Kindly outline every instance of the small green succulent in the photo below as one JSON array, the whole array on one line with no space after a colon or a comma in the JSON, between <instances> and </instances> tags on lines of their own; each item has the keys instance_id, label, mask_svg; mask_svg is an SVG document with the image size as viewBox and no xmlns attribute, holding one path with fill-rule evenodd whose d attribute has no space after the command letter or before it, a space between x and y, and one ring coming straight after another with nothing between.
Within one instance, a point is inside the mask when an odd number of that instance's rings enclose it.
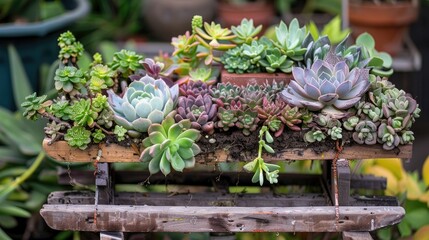
<instances>
[{"instance_id":1,"label":"small green succulent","mask_svg":"<svg viewBox=\"0 0 429 240\"><path fill-rule=\"evenodd\" d=\"M342 128L340 127L335 126L329 129L328 130L328 136L329 134L332 140L337 140L342 139Z\"/></svg>"},{"instance_id":2,"label":"small green succulent","mask_svg":"<svg viewBox=\"0 0 429 240\"><path fill-rule=\"evenodd\" d=\"M273 73L279 70L286 73L290 73L292 71L293 61L289 60L286 55L282 55L279 49L275 48L273 49L267 49L265 58L259 61L262 66L266 68L264 69L269 73Z\"/></svg>"},{"instance_id":3,"label":"small green succulent","mask_svg":"<svg viewBox=\"0 0 429 240\"><path fill-rule=\"evenodd\" d=\"M56 70L54 79L55 81L55 86L56 90L61 92L62 91L66 93L73 94L75 94L79 92L86 82L83 71L73 66L66 66L64 67Z\"/></svg>"},{"instance_id":4,"label":"small green succulent","mask_svg":"<svg viewBox=\"0 0 429 240\"><path fill-rule=\"evenodd\" d=\"M244 111L240 111L238 115L237 122L234 124L240 129L242 129L243 134L247 136L251 134L251 132L255 131L258 126L258 124L260 120L258 117L258 113L251 110L252 109L248 109Z\"/></svg>"},{"instance_id":5,"label":"small green succulent","mask_svg":"<svg viewBox=\"0 0 429 240\"><path fill-rule=\"evenodd\" d=\"M62 96L53 103L50 107L48 111L56 117L61 119L64 120L69 120L70 118L70 104L68 100L63 96Z\"/></svg>"},{"instance_id":6,"label":"small green succulent","mask_svg":"<svg viewBox=\"0 0 429 240\"><path fill-rule=\"evenodd\" d=\"M97 97L92 98L91 108L94 112L99 113L105 109L107 109L109 105L108 104L108 100L106 96L99 93L95 96Z\"/></svg>"},{"instance_id":7,"label":"small green succulent","mask_svg":"<svg viewBox=\"0 0 429 240\"><path fill-rule=\"evenodd\" d=\"M50 106L52 103L52 101L45 101L45 100L47 96L45 95L37 97L35 91L34 93L26 97L25 96L25 101L20 105L26 109L24 111L22 115L28 119L35 120L39 119L37 114L43 114L46 110L46 108Z\"/></svg>"},{"instance_id":8,"label":"small green succulent","mask_svg":"<svg viewBox=\"0 0 429 240\"><path fill-rule=\"evenodd\" d=\"M383 144L383 149L388 150L390 150L398 146L400 142L400 138L393 128L385 123L381 123L379 127L378 126L377 138L378 136L378 141Z\"/></svg>"},{"instance_id":9,"label":"small green succulent","mask_svg":"<svg viewBox=\"0 0 429 240\"><path fill-rule=\"evenodd\" d=\"M91 100L89 99L80 99L79 101L73 104L70 108L70 119L75 122L74 123L75 125L82 126L93 126L94 122L94 121L98 116L97 112L94 111L91 107Z\"/></svg>"},{"instance_id":10,"label":"small green succulent","mask_svg":"<svg viewBox=\"0 0 429 240\"><path fill-rule=\"evenodd\" d=\"M143 146L145 147L139 159L144 162L149 162L149 170L152 175L160 171L165 175L167 175L171 172L171 168L177 171L182 172L184 168L192 168L195 164L195 156L201 151L196 142L200 137L200 132L195 129L191 129L191 123L188 119L182 120L176 124L172 116L173 115L168 115L161 124L152 124L148 130L149 136L143 140Z\"/></svg>"},{"instance_id":11,"label":"small green succulent","mask_svg":"<svg viewBox=\"0 0 429 240\"><path fill-rule=\"evenodd\" d=\"M290 23L288 27L282 20L278 27L275 28L276 36L276 41L274 41L274 44L281 49L282 53L286 55L290 58L296 61L300 61L303 60L303 56L306 51L306 49L302 47L302 44L306 35L306 26L300 28L298 20L295 17Z\"/></svg>"},{"instance_id":12,"label":"small green succulent","mask_svg":"<svg viewBox=\"0 0 429 240\"><path fill-rule=\"evenodd\" d=\"M235 125L238 120L237 116L236 115L236 111L231 109L226 109L222 107L220 107L217 114L218 116L218 120L215 125L215 127L223 129L224 131L228 131L230 128L231 127L235 126Z\"/></svg>"},{"instance_id":13,"label":"small green succulent","mask_svg":"<svg viewBox=\"0 0 429 240\"><path fill-rule=\"evenodd\" d=\"M401 140L400 138L401 144L408 144L412 143L415 139L414 134L412 131L404 131L401 136Z\"/></svg>"},{"instance_id":14,"label":"small green succulent","mask_svg":"<svg viewBox=\"0 0 429 240\"><path fill-rule=\"evenodd\" d=\"M346 130L353 131L355 127L359 122L359 117L355 116L350 116L352 117L347 118L347 120L343 122L343 125Z\"/></svg>"},{"instance_id":15,"label":"small green succulent","mask_svg":"<svg viewBox=\"0 0 429 240\"><path fill-rule=\"evenodd\" d=\"M261 59L265 56L265 48L266 48L264 44L262 44L255 40L254 40L249 44L243 44L242 47L242 54L249 59L250 63L254 65L257 65Z\"/></svg>"},{"instance_id":16,"label":"small green succulent","mask_svg":"<svg viewBox=\"0 0 429 240\"><path fill-rule=\"evenodd\" d=\"M104 127L109 129L110 128L113 126L114 117L113 117L114 115L112 111L109 110L111 109L104 109L99 115L97 119L97 124Z\"/></svg>"},{"instance_id":17,"label":"small green succulent","mask_svg":"<svg viewBox=\"0 0 429 240\"><path fill-rule=\"evenodd\" d=\"M262 25L260 25L255 28L253 21L253 19L247 20L249 19L243 18L239 26L233 26L232 25L231 30L236 36L233 40L234 43L239 44L245 44L243 43L249 44L254 40L256 40L257 36L261 31L262 29Z\"/></svg>"},{"instance_id":18,"label":"small green succulent","mask_svg":"<svg viewBox=\"0 0 429 240\"><path fill-rule=\"evenodd\" d=\"M125 140L126 132L127 134L127 129L124 128L124 127L117 125L116 125L113 132L116 136L118 141L122 141Z\"/></svg>"},{"instance_id":19,"label":"small green succulent","mask_svg":"<svg viewBox=\"0 0 429 240\"><path fill-rule=\"evenodd\" d=\"M143 56L140 55L133 51L123 49L119 52L114 53L113 60L110 66L112 69L120 72L124 78L128 78L131 74L137 70L137 69L142 68L142 66L139 62L143 60Z\"/></svg>"},{"instance_id":20,"label":"small green succulent","mask_svg":"<svg viewBox=\"0 0 429 240\"><path fill-rule=\"evenodd\" d=\"M95 143L99 143L106 137L104 133L103 133L101 129L96 129L91 135L94 142Z\"/></svg>"},{"instance_id":21,"label":"small green succulent","mask_svg":"<svg viewBox=\"0 0 429 240\"><path fill-rule=\"evenodd\" d=\"M51 137L51 139L57 139L57 137L59 137L61 132L65 129L65 125L63 124L55 123L57 122L53 121L49 123L48 122L45 128L44 126L44 131L46 135Z\"/></svg>"},{"instance_id":22,"label":"small green succulent","mask_svg":"<svg viewBox=\"0 0 429 240\"><path fill-rule=\"evenodd\" d=\"M71 147L75 147L80 149L82 150L86 149L88 145L91 141L91 132L83 127L81 126L75 126L67 130L67 132L64 136L64 138Z\"/></svg>"},{"instance_id":23,"label":"small green succulent","mask_svg":"<svg viewBox=\"0 0 429 240\"><path fill-rule=\"evenodd\" d=\"M318 141L316 142L321 142L325 140L326 138L326 136L321 130L315 129L307 132L304 136L304 140L307 142L312 143Z\"/></svg>"},{"instance_id":24,"label":"small green succulent","mask_svg":"<svg viewBox=\"0 0 429 240\"><path fill-rule=\"evenodd\" d=\"M353 136L354 141L360 144L364 144L371 145L375 144L377 139L377 127L374 122L366 120L364 121L360 121L355 127L355 131L352 136Z\"/></svg>"},{"instance_id":25,"label":"small green succulent","mask_svg":"<svg viewBox=\"0 0 429 240\"><path fill-rule=\"evenodd\" d=\"M100 64L98 64L93 67L92 67L90 71L89 88L93 93L98 93L105 89L106 89L113 86L114 84L113 77L115 76L115 72L108 67L108 66Z\"/></svg>"},{"instance_id":26,"label":"small green succulent","mask_svg":"<svg viewBox=\"0 0 429 240\"><path fill-rule=\"evenodd\" d=\"M194 34L196 34L195 28L199 28L203 27L203 20L202 16L198 15L194 15L196 16L193 16L191 24L192 28L193 35Z\"/></svg>"},{"instance_id":27,"label":"small green succulent","mask_svg":"<svg viewBox=\"0 0 429 240\"><path fill-rule=\"evenodd\" d=\"M70 60L72 63L76 63L79 57L83 54L84 50L83 46L80 42L76 41L76 39L73 34L69 31L66 32L61 34L59 38L58 39L58 46L60 47L59 58L64 63L68 63Z\"/></svg>"},{"instance_id":28,"label":"small green succulent","mask_svg":"<svg viewBox=\"0 0 429 240\"><path fill-rule=\"evenodd\" d=\"M190 80L195 81L201 81L209 85L212 85L216 83L217 79L217 77L215 71L210 67L199 67L195 69L189 71L189 74Z\"/></svg>"}]
</instances>

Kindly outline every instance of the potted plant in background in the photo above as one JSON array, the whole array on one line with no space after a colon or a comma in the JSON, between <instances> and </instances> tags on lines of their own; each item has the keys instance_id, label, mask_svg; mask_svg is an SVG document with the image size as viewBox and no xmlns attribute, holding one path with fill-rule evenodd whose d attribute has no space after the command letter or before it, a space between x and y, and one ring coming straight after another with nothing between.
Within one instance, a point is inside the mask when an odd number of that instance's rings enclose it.
<instances>
[{"instance_id":1,"label":"potted plant in background","mask_svg":"<svg viewBox=\"0 0 429 240\"><path fill-rule=\"evenodd\" d=\"M349 16L350 26L355 37L364 32L370 33L376 41L376 47L378 50L387 52L392 55L394 55L401 51L403 47L403 39L408 30L408 26L417 19L419 3L419 0L385 0L381 1L363 0L351 0L349 4Z\"/></svg>"},{"instance_id":2,"label":"potted plant in background","mask_svg":"<svg viewBox=\"0 0 429 240\"><path fill-rule=\"evenodd\" d=\"M59 33L65 30L64 28L85 15L89 10L89 5L86 0L62 1L22 0L16 1L2 1L0 4L1 8L0 35L0 52L6 53L9 44L13 44L18 51L19 55L24 62L25 70L30 79L30 83L34 89L38 89L38 79L40 67L43 63L51 64L57 58L58 48L55 44ZM12 86L15 82L11 80L10 62L7 54L0 55L0 71L2 74L0 80L2 87L0 91L1 100L0 105L10 109L15 109L12 92ZM20 102L24 99L20 99L16 102Z\"/></svg>"}]
</instances>

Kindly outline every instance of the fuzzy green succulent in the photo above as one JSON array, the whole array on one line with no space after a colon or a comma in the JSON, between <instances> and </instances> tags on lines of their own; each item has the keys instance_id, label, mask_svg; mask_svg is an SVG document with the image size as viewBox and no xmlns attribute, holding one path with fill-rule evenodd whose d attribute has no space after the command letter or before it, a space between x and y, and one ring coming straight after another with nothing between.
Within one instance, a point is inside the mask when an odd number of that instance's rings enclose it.
<instances>
[{"instance_id":1,"label":"fuzzy green succulent","mask_svg":"<svg viewBox=\"0 0 429 240\"><path fill-rule=\"evenodd\" d=\"M140 61L143 60L143 56L136 53L136 52L124 49L119 52L114 53L113 60L110 66L112 69L117 71L121 73L124 78L128 78L131 74L137 70L137 69L142 68Z\"/></svg>"},{"instance_id":2,"label":"fuzzy green succulent","mask_svg":"<svg viewBox=\"0 0 429 240\"><path fill-rule=\"evenodd\" d=\"M184 168L192 168L195 164L195 156L201 151L196 142L200 137L199 131L191 128L191 122L186 119L177 123L176 124L171 114L165 118L161 124L152 124L148 130L149 136L143 140L143 146L145 147L139 159L144 162L149 162L149 170L152 175L160 171L166 176L170 173L172 168L176 171L182 172Z\"/></svg>"},{"instance_id":3,"label":"fuzzy green succulent","mask_svg":"<svg viewBox=\"0 0 429 240\"><path fill-rule=\"evenodd\" d=\"M60 92L64 92L73 95L77 94L82 88L86 82L83 71L73 66L65 66L65 67L57 69L55 72L55 78L54 76L56 90Z\"/></svg>"},{"instance_id":4,"label":"fuzzy green succulent","mask_svg":"<svg viewBox=\"0 0 429 240\"><path fill-rule=\"evenodd\" d=\"M71 147L75 147L80 149L82 150L86 149L88 145L91 141L91 132L83 127L81 126L75 126L67 130L67 132L64 136L64 138L68 143Z\"/></svg>"},{"instance_id":5,"label":"fuzzy green succulent","mask_svg":"<svg viewBox=\"0 0 429 240\"><path fill-rule=\"evenodd\" d=\"M38 118L38 114L43 114L46 110L46 108L50 106L52 103L52 101L45 101L45 100L47 96L45 95L37 97L36 92L34 92L34 93L26 97L25 96L25 101L20 105L25 109L22 115L28 119L35 120L39 119Z\"/></svg>"}]
</instances>

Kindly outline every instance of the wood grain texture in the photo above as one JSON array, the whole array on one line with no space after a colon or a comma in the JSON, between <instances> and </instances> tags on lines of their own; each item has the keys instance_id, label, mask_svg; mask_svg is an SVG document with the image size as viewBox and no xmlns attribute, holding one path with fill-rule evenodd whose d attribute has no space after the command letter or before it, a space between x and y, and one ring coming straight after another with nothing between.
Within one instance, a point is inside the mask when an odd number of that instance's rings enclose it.
<instances>
[{"instance_id":1,"label":"wood grain texture","mask_svg":"<svg viewBox=\"0 0 429 240\"><path fill-rule=\"evenodd\" d=\"M342 239L345 240L373 240L373 239L369 232L343 232L342 235Z\"/></svg>"},{"instance_id":2,"label":"wood grain texture","mask_svg":"<svg viewBox=\"0 0 429 240\"><path fill-rule=\"evenodd\" d=\"M95 161L99 150L103 151L99 162L139 162L139 153L135 152L132 148L123 147L116 144L105 144L91 145L88 149L83 150L72 148L64 141L57 141L49 146L49 139L44 139L43 143L43 147L48 156L58 161L69 162L88 162ZM344 149L338 158L351 159L384 158L398 158L409 159L412 155L412 145L404 145L399 147L398 151L386 151L382 149L380 145L366 146L368 145L353 145L352 147L344 147ZM292 148L280 151L272 155L264 155L264 160L268 161L289 160L328 160L333 159L336 153L334 150L318 154L311 149L302 149ZM197 155L196 162L203 164L213 164L221 162L234 161L250 161L254 159L253 155L243 152L241 159L231 159L227 151L223 150L218 150L214 153L202 154Z\"/></svg>"},{"instance_id":3,"label":"wood grain texture","mask_svg":"<svg viewBox=\"0 0 429 240\"><path fill-rule=\"evenodd\" d=\"M288 208L266 207L204 207L162 206L136 206L98 205L96 223L93 218L95 209L94 205L48 205L43 206L40 213L50 227L57 230L88 231L98 232L103 231L134 232L331 232L354 231L371 231L400 222L405 213L403 207L340 207L340 221L336 223L334 207L298 207Z\"/></svg>"}]
</instances>

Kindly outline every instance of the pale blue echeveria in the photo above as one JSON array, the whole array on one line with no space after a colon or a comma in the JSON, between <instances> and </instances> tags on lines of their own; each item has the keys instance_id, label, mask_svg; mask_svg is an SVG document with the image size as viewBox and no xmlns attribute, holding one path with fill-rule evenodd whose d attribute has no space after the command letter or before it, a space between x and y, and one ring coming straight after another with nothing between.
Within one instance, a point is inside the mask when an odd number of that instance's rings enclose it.
<instances>
[{"instance_id":1,"label":"pale blue echeveria","mask_svg":"<svg viewBox=\"0 0 429 240\"><path fill-rule=\"evenodd\" d=\"M288 103L294 106L305 107L312 111L317 111L329 108L342 110L350 108L358 102L370 86L368 69L355 68L350 71L345 61L339 61L334 64L319 59L314 62L310 68L305 68L294 67L292 71L294 79L281 93L281 97Z\"/></svg>"},{"instance_id":2,"label":"pale blue echeveria","mask_svg":"<svg viewBox=\"0 0 429 240\"><path fill-rule=\"evenodd\" d=\"M120 125L129 130L134 130L140 132L146 132L152 123L161 123L165 116L173 110L177 102L178 94L178 86L176 85L170 88L167 85L162 79L155 79L146 75L139 80L131 83L125 91L124 95L121 97L117 95L111 90L108 91L109 99L109 105L114 114L114 119L117 124Z\"/></svg>"}]
</instances>

